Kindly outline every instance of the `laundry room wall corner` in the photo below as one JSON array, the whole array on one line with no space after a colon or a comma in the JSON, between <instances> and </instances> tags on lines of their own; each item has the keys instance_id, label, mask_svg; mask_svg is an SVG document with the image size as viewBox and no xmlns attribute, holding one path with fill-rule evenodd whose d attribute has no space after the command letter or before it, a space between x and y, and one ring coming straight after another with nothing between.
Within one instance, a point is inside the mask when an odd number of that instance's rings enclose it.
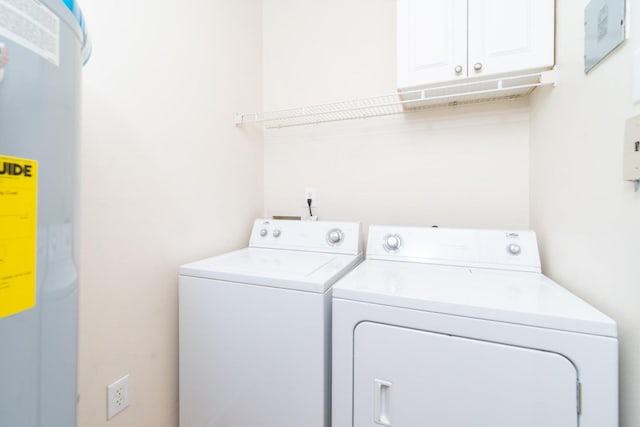
<instances>
[{"instance_id":1,"label":"laundry room wall corner","mask_svg":"<svg viewBox=\"0 0 640 427\"><path fill-rule=\"evenodd\" d=\"M584 40L584 8L588 2L557 1L557 18L556 62L560 73L560 82L557 87L538 90L532 98L531 147L531 225L538 233L544 272L616 320L618 327L620 350L620 427L634 427L640 425L640 362L636 354L640 345L640 312L637 305L640 300L640 265L637 261L640 245L640 193L634 193L633 184L623 180L623 144L626 119L640 112L640 106L632 104L633 53L640 47L640 9L635 2L627 2L629 36L625 43L586 75L583 70Z\"/></svg>"},{"instance_id":2,"label":"laundry room wall corner","mask_svg":"<svg viewBox=\"0 0 640 427\"><path fill-rule=\"evenodd\" d=\"M263 214L263 137L261 129L234 127L234 111L258 110L262 109L262 4L260 0L217 1L198 0L184 4L169 2L84 2L85 17L92 22L93 58L85 72L83 105L82 236L80 307L79 426L106 427L106 385L129 373L130 406L107 423L111 426L177 427L178 419L178 267L185 262L246 246L253 220Z\"/></svg>"}]
</instances>

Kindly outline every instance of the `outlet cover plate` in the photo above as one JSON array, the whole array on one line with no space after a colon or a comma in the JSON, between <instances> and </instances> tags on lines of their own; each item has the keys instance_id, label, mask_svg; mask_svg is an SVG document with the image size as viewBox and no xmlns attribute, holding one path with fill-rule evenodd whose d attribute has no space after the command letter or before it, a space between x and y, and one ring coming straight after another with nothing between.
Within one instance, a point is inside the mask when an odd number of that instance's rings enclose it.
<instances>
[{"instance_id":1,"label":"outlet cover plate","mask_svg":"<svg viewBox=\"0 0 640 427\"><path fill-rule=\"evenodd\" d=\"M312 202L311 207L313 208L317 207L317 189L313 187L306 187L305 190L304 207L308 209L307 199L311 198Z\"/></svg>"},{"instance_id":2,"label":"outlet cover plate","mask_svg":"<svg viewBox=\"0 0 640 427\"><path fill-rule=\"evenodd\" d=\"M107 419L110 419L128 407L129 403L129 389L128 385L129 373L107 387Z\"/></svg>"}]
</instances>

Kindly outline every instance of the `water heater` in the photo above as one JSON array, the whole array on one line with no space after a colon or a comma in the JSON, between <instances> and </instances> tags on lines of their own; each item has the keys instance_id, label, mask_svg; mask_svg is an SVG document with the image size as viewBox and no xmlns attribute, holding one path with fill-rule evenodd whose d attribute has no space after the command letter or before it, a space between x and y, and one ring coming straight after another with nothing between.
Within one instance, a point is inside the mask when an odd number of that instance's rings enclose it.
<instances>
[{"instance_id":1,"label":"water heater","mask_svg":"<svg viewBox=\"0 0 640 427\"><path fill-rule=\"evenodd\" d=\"M74 0L0 0L0 427L72 427L76 425L78 288L77 255L79 200L79 135L81 72L91 50L81 11Z\"/></svg>"}]
</instances>

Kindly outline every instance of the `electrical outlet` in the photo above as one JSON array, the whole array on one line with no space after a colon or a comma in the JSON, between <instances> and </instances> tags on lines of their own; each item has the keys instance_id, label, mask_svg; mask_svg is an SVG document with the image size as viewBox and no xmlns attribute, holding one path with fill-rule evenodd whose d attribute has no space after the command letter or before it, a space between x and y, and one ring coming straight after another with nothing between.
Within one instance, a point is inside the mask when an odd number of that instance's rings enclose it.
<instances>
[{"instance_id":1,"label":"electrical outlet","mask_svg":"<svg viewBox=\"0 0 640 427\"><path fill-rule=\"evenodd\" d=\"M311 207L313 208L317 207L317 192L316 188L308 187L305 188L304 207L308 207L308 203L307 200L312 198L312 202Z\"/></svg>"},{"instance_id":2,"label":"electrical outlet","mask_svg":"<svg viewBox=\"0 0 640 427\"><path fill-rule=\"evenodd\" d=\"M129 373L107 387L107 419L110 419L125 409L129 404L129 392L128 385Z\"/></svg>"}]
</instances>

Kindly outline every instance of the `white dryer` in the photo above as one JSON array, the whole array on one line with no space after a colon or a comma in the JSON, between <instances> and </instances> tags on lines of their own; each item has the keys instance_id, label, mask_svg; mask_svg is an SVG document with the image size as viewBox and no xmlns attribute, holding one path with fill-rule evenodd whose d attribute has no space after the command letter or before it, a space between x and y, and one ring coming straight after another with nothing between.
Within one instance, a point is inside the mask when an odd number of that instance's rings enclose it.
<instances>
[{"instance_id":1,"label":"white dryer","mask_svg":"<svg viewBox=\"0 0 640 427\"><path fill-rule=\"evenodd\" d=\"M330 353L331 289L334 282L362 261L359 223L256 220L252 229L249 247L222 255L181 266L179 280L179 367L180 427L328 427L330 423Z\"/></svg>"},{"instance_id":2,"label":"white dryer","mask_svg":"<svg viewBox=\"0 0 640 427\"><path fill-rule=\"evenodd\" d=\"M532 231L495 231L371 226L369 233L366 260L333 287L333 368L332 427L367 427L380 426L403 427L618 427L618 342L615 322L542 274L535 235Z\"/></svg>"}]
</instances>

